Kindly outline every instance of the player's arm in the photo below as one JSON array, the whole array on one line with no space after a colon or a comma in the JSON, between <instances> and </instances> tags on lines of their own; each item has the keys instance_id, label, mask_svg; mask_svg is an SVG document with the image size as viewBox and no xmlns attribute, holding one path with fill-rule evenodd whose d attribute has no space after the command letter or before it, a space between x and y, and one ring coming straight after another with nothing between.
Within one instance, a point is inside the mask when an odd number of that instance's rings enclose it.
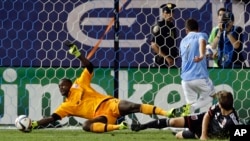
<instances>
[{"instance_id":1,"label":"player's arm","mask_svg":"<svg viewBox=\"0 0 250 141\"><path fill-rule=\"evenodd\" d=\"M220 28L217 29L216 28L213 34L215 34L213 39L210 39L209 42L211 46L212 49L217 49L221 34L222 34L222 32Z\"/></svg>"},{"instance_id":2,"label":"player's arm","mask_svg":"<svg viewBox=\"0 0 250 141\"><path fill-rule=\"evenodd\" d=\"M202 130L200 139L203 140L207 140L208 138L208 127L210 120L210 116L208 112L206 112L203 118L202 125Z\"/></svg>"},{"instance_id":3,"label":"player's arm","mask_svg":"<svg viewBox=\"0 0 250 141\"><path fill-rule=\"evenodd\" d=\"M67 45L70 49L69 48L69 53L73 55L80 60L84 67L86 67L88 69L89 73L92 73L93 71L93 64L86 58L82 55L75 44L71 43L66 43L66 47Z\"/></svg>"},{"instance_id":4,"label":"player's arm","mask_svg":"<svg viewBox=\"0 0 250 141\"><path fill-rule=\"evenodd\" d=\"M49 117L47 117L37 121L32 121L31 128L33 129L39 126L44 126L48 125L48 124L56 121L61 119L62 118L58 115L54 113Z\"/></svg>"},{"instance_id":5,"label":"player's arm","mask_svg":"<svg viewBox=\"0 0 250 141\"><path fill-rule=\"evenodd\" d=\"M167 61L169 66L175 65L174 64L174 60L169 56L163 53L159 48L160 48L157 43L153 42L151 42L151 47L154 51L156 53L162 57L165 58L166 62Z\"/></svg>"},{"instance_id":6,"label":"player's arm","mask_svg":"<svg viewBox=\"0 0 250 141\"><path fill-rule=\"evenodd\" d=\"M82 63L88 70L90 74L93 72L93 65L89 60L84 57L82 56L84 55L80 55L78 58Z\"/></svg>"},{"instance_id":7,"label":"player's arm","mask_svg":"<svg viewBox=\"0 0 250 141\"><path fill-rule=\"evenodd\" d=\"M165 57L169 57L161 51L160 48L156 42L151 42L151 46L154 51L155 52L161 56L165 58Z\"/></svg>"},{"instance_id":8,"label":"player's arm","mask_svg":"<svg viewBox=\"0 0 250 141\"><path fill-rule=\"evenodd\" d=\"M197 62L201 61L205 56L206 48L206 40L204 39L200 39L199 42L199 56L195 56L194 61Z\"/></svg>"},{"instance_id":9,"label":"player's arm","mask_svg":"<svg viewBox=\"0 0 250 141\"><path fill-rule=\"evenodd\" d=\"M231 43L233 45L234 49L238 49L241 45L242 47L242 43L240 39L240 34L242 34L242 28L240 28L240 27L236 29L236 31L231 32L233 33L230 32L232 27L226 30L226 35Z\"/></svg>"}]
</instances>

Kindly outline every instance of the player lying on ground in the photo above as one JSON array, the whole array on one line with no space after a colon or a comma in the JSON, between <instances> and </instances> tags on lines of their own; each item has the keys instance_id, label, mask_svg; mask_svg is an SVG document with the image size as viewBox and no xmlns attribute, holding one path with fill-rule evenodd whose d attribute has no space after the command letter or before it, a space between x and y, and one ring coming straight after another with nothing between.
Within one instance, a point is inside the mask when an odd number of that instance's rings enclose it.
<instances>
[{"instance_id":1,"label":"player lying on ground","mask_svg":"<svg viewBox=\"0 0 250 141\"><path fill-rule=\"evenodd\" d=\"M226 91L221 91L215 94L218 99L218 103L214 105L209 108L208 112L201 113L199 114L181 117L171 118L158 119L144 124L132 124L130 128L134 131L138 131L143 130L149 128L157 128L159 129L167 127L178 127L182 128L184 127L190 129L188 130L184 130L177 133L176 136L178 138L199 138L202 140L206 140L209 138L215 138L224 139L229 137L229 129L233 127L231 126L238 125L239 121L238 116L233 106L233 97L231 93Z\"/></svg>"},{"instance_id":2,"label":"player lying on ground","mask_svg":"<svg viewBox=\"0 0 250 141\"><path fill-rule=\"evenodd\" d=\"M102 94L93 89L90 84L93 76L94 68L91 62L84 57L79 51L76 45L72 44L67 44L70 48L69 53L73 55L80 60L85 68L80 76L73 82L69 79L62 79L59 83L59 88L61 95L66 98L64 102L58 107L50 117L47 117L37 121L32 122L32 128L42 125L46 125L50 123L61 119L67 116L74 116L81 117L87 119L83 124L82 127L85 131L100 133L105 132L122 129L126 129L127 125L123 122L120 124L116 124L117 118L133 113L143 113L147 115L155 114L169 117L173 112L168 112L158 107L152 105L144 104L139 104L123 100L118 99L111 96Z\"/></svg>"}]
</instances>

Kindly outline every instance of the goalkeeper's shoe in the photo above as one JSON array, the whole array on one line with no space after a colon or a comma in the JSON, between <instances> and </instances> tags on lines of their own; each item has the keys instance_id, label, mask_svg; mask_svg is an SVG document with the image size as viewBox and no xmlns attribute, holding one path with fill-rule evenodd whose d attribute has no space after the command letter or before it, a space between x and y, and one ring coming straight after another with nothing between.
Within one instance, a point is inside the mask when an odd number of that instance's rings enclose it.
<instances>
[{"instance_id":1,"label":"goalkeeper's shoe","mask_svg":"<svg viewBox=\"0 0 250 141\"><path fill-rule=\"evenodd\" d=\"M176 110L177 109L173 108L168 111L167 112L166 117L167 117L171 118L176 117Z\"/></svg>"},{"instance_id":2,"label":"goalkeeper's shoe","mask_svg":"<svg viewBox=\"0 0 250 141\"><path fill-rule=\"evenodd\" d=\"M128 124L124 121L120 123L119 126L119 130L128 129Z\"/></svg>"},{"instance_id":3,"label":"goalkeeper's shoe","mask_svg":"<svg viewBox=\"0 0 250 141\"><path fill-rule=\"evenodd\" d=\"M191 104L187 104L182 107L183 111L181 115L182 116L187 116L191 114Z\"/></svg>"}]
</instances>

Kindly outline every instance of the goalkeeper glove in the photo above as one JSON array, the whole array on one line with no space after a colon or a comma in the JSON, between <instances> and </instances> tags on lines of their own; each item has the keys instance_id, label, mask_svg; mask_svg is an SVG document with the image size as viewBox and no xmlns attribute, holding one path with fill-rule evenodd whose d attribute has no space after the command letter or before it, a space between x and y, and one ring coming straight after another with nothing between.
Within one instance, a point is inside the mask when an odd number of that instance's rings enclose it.
<instances>
[{"instance_id":1,"label":"goalkeeper glove","mask_svg":"<svg viewBox=\"0 0 250 141\"><path fill-rule=\"evenodd\" d=\"M81 54L76 45L71 43L67 43L66 45L70 48L69 51L69 53L73 55L78 58Z\"/></svg>"},{"instance_id":2,"label":"goalkeeper glove","mask_svg":"<svg viewBox=\"0 0 250 141\"><path fill-rule=\"evenodd\" d=\"M36 121L32 121L31 125L31 129L33 129L37 127L38 127L38 122Z\"/></svg>"}]
</instances>

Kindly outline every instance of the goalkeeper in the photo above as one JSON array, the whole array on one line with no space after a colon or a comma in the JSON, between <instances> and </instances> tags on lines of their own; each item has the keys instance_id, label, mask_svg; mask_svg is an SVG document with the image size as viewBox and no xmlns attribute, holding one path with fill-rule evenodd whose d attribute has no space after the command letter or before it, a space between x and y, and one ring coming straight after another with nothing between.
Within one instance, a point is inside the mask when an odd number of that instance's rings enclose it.
<instances>
[{"instance_id":1,"label":"goalkeeper","mask_svg":"<svg viewBox=\"0 0 250 141\"><path fill-rule=\"evenodd\" d=\"M123 129L127 129L127 123L123 122L119 124L115 124L118 118L132 113L142 113L148 115L154 114L157 115L167 116L168 117L173 115L172 110L169 112L155 106L146 104L139 104L123 100L118 99L111 96L102 94L93 89L90 84L93 76L93 67L92 63L83 56L78 50L76 45L70 43L66 45L69 46L69 53L73 55L80 60L84 67L82 74L73 82L69 79L62 79L59 83L59 88L61 95L66 98L64 102L58 107L50 117L47 117L37 121L33 121L31 128L33 129L39 126L45 126L51 123L61 119L67 116L75 116L87 119L82 125L83 130L90 132L100 133Z\"/></svg>"},{"instance_id":2,"label":"goalkeeper","mask_svg":"<svg viewBox=\"0 0 250 141\"><path fill-rule=\"evenodd\" d=\"M233 97L231 92L223 91L220 91L214 95L218 98L218 103L210 107L208 111L203 113L188 116L172 118L159 119L143 124L139 124L139 123L131 125L131 129L134 131L138 131L143 130L149 128L157 128L159 129L167 127L174 127L181 128L185 127L189 129L187 130L177 132L176 136L178 139L187 138L199 138L202 140L206 140L209 138L215 138L224 139L229 138L229 130L234 126L239 124L239 119L237 113L234 108L233 105Z\"/></svg>"}]
</instances>

